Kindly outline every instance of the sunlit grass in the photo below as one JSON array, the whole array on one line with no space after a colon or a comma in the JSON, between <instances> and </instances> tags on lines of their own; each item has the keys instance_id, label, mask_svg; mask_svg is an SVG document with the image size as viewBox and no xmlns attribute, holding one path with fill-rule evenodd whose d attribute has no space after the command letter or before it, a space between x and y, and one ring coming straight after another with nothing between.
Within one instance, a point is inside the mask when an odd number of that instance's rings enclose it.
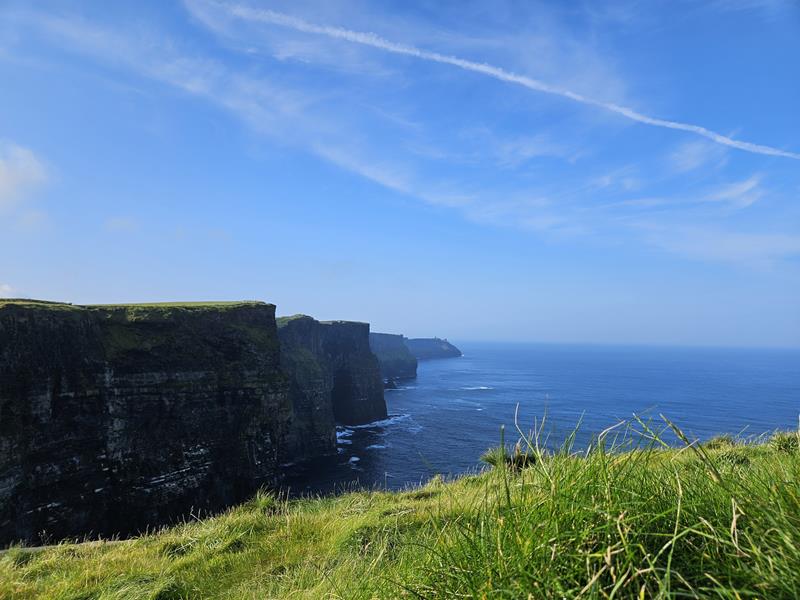
<instances>
[{"instance_id":1,"label":"sunlit grass","mask_svg":"<svg viewBox=\"0 0 800 600\"><path fill-rule=\"evenodd\" d=\"M0 598L104 599L109 598L576 598L652 598L657 597L800 598L800 454L795 431L753 441L727 440L667 449L652 426L636 421L626 430L609 430L594 440L589 450L573 451L570 438L558 452L544 451L537 431L509 451L494 451L495 469L447 483L438 478L421 488L405 492L351 492L337 497L286 501L265 493L218 517L190 523L119 543L64 544L36 552L15 548L0 557Z\"/></svg>"}]
</instances>

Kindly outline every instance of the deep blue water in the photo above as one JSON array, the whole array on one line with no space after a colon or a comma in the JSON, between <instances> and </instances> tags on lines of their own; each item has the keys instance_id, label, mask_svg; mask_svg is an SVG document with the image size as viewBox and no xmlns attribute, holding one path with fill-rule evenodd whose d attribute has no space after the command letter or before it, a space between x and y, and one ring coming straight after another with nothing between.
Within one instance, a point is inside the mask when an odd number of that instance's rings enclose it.
<instances>
[{"instance_id":1,"label":"deep blue water","mask_svg":"<svg viewBox=\"0 0 800 600\"><path fill-rule=\"evenodd\" d=\"M401 382L402 389L385 392L390 418L384 422L339 430L339 455L294 471L288 483L293 493L328 492L355 485L401 488L425 481L436 474L456 475L477 469L481 453L500 442L500 426L506 425L506 442L516 442L514 415L519 405L518 423L525 432L533 428L534 418L546 417L543 432L549 434L549 445L557 445L581 421L576 445L586 445L592 435L636 413L664 426L658 415L663 412L691 437L707 438L722 433L757 435L779 428L797 428L800 411L800 350L678 348L532 344L480 344L460 344L464 357L420 362L417 379Z\"/></svg>"}]
</instances>

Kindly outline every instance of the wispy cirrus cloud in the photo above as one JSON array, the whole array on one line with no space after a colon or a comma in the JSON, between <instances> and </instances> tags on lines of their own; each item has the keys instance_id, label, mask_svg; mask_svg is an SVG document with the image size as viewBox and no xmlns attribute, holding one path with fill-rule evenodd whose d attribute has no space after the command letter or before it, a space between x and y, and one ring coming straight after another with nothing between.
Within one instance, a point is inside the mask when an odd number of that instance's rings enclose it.
<instances>
[{"instance_id":1,"label":"wispy cirrus cloud","mask_svg":"<svg viewBox=\"0 0 800 600\"><path fill-rule=\"evenodd\" d=\"M240 5L217 4L224 7L233 17L292 29L299 32L330 37L400 55L408 56L422 60L452 66L464 70L481 74L504 82L522 86L531 90L564 98L582 104L605 110L642 124L691 133L725 146L752 153L800 160L800 153L785 150L765 145L736 140L699 125L653 117L628 107L600 100L523 75L518 74L494 65L476 62L452 55L444 54L389 40L369 32L356 31L334 26L314 23L283 13Z\"/></svg>"},{"instance_id":2,"label":"wispy cirrus cloud","mask_svg":"<svg viewBox=\"0 0 800 600\"><path fill-rule=\"evenodd\" d=\"M667 251L682 255L689 259L744 264L758 268L771 266L775 262L800 255L800 235L785 233L758 233L742 231L730 231L717 228L692 225L666 227L655 223L638 223L637 226L648 242Z\"/></svg>"},{"instance_id":3,"label":"wispy cirrus cloud","mask_svg":"<svg viewBox=\"0 0 800 600\"><path fill-rule=\"evenodd\" d=\"M710 202L719 202L727 204L735 208L745 208L750 206L766 195L764 191L760 186L761 178L759 175L754 175L742 181L726 184L719 187L705 196L704 200Z\"/></svg>"},{"instance_id":4,"label":"wispy cirrus cloud","mask_svg":"<svg viewBox=\"0 0 800 600\"><path fill-rule=\"evenodd\" d=\"M797 3L792 0L712 0L709 5L713 8L725 11L757 11L765 13L769 16L774 17L785 11L798 9Z\"/></svg>"},{"instance_id":5,"label":"wispy cirrus cloud","mask_svg":"<svg viewBox=\"0 0 800 600\"><path fill-rule=\"evenodd\" d=\"M616 201L601 206L605 209L627 208L664 210L668 208L675 209L683 209L711 204L718 204L728 209L743 209L749 207L765 197L767 193L761 184L763 177L759 174L754 174L746 179L720 184L701 190L677 193L670 196L648 197L634 198Z\"/></svg>"},{"instance_id":6,"label":"wispy cirrus cloud","mask_svg":"<svg viewBox=\"0 0 800 600\"><path fill-rule=\"evenodd\" d=\"M47 181L47 171L41 160L29 149L10 142L0 142L0 209L9 208L15 205L32 189Z\"/></svg>"},{"instance_id":7,"label":"wispy cirrus cloud","mask_svg":"<svg viewBox=\"0 0 800 600\"><path fill-rule=\"evenodd\" d=\"M394 192L416 198L432 206L457 211L464 219L490 226L516 228L544 236L596 236L616 240L639 240L667 251L704 260L754 261L756 243L763 240L765 261L794 256L784 234L742 234L753 249L745 254L723 238L724 228L702 238L691 225L692 211L715 204L724 209L749 207L764 195L759 174L744 181L737 180L689 194L648 189L648 171L640 163L626 161L616 168L583 168L580 146L542 127L528 134L513 129L498 131L481 124L467 123L454 135L444 127L439 139L451 136L451 145L437 145L429 124L396 117L390 110L363 110L369 99L341 93L327 81L322 92L313 85L318 71L312 71L311 86L296 85L302 78L264 77L264 56L248 52L245 34L236 60L228 62L222 57L206 58L192 47L152 30L144 34L122 27L114 29L79 19L35 14L29 22L72 52L77 52L209 102L240 119L251 130L282 144L297 147L338 167ZM725 155L729 146L695 139L693 147L684 146L681 168L701 172L706 155ZM636 222L637 217L670 211L669 219L645 229ZM559 178L549 177L554 157L567 168ZM450 177L449 167L466 159L470 168ZM470 176L470 171L494 172L490 183ZM697 243L669 243L689 230ZM391 124L377 137L371 127L377 121ZM722 241L717 251L708 251L714 240ZM246 35L263 36L262 26ZM107 223L105 227L126 227L125 223ZM672 164L672 174L686 172ZM383 77L379 68L367 73ZM546 168L534 170L546 158ZM677 218L673 213L684 210L687 214ZM243 19L232 16L232 25ZM531 170L543 177L530 177Z\"/></svg>"},{"instance_id":8,"label":"wispy cirrus cloud","mask_svg":"<svg viewBox=\"0 0 800 600\"><path fill-rule=\"evenodd\" d=\"M727 148L704 140L692 140L679 144L668 156L669 163L675 172L680 173L685 173L706 167L717 168L723 166L727 161Z\"/></svg>"}]
</instances>

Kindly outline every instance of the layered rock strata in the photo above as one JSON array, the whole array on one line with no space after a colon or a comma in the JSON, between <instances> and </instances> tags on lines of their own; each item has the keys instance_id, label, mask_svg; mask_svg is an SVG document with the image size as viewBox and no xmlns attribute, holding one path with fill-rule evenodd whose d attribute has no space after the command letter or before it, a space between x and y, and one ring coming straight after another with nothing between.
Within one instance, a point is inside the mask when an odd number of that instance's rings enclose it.
<instances>
[{"instance_id":1,"label":"layered rock strata","mask_svg":"<svg viewBox=\"0 0 800 600\"><path fill-rule=\"evenodd\" d=\"M362 424L386 418L387 413L379 364L369 345L369 324L349 321L331 321L321 322L304 315L280 318L278 322L283 364L292 381L294 411L299 416L295 421L309 424L309 430L297 430L298 436L294 447L323 430L333 431L333 423Z\"/></svg>"},{"instance_id":2,"label":"layered rock strata","mask_svg":"<svg viewBox=\"0 0 800 600\"><path fill-rule=\"evenodd\" d=\"M280 462L285 458L292 427L290 383L282 368L273 305L258 302L111 306L79 306L31 301L0 302L0 546L16 540L37 543L73 536L126 535L188 515L221 509L250 497L260 486L275 484Z\"/></svg>"},{"instance_id":3,"label":"layered rock strata","mask_svg":"<svg viewBox=\"0 0 800 600\"><path fill-rule=\"evenodd\" d=\"M369 341L371 350L378 359L382 377L387 380L416 377L417 369L417 359L411 353L405 343L404 337L398 334L376 333L370 333Z\"/></svg>"}]
</instances>

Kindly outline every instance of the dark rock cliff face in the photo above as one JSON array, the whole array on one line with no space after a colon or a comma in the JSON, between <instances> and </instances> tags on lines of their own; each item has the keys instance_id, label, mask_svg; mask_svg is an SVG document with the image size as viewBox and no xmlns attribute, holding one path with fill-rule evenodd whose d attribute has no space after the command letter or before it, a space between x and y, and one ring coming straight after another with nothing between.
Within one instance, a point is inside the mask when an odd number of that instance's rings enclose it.
<instances>
[{"instance_id":1,"label":"dark rock cliff face","mask_svg":"<svg viewBox=\"0 0 800 600\"><path fill-rule=\"evenodd\" d=\"M272 304L244 303L86 307L34 302L0 302L0 546L19 539L33 543L72 536L130 534L193 512L218 510L248 498L259 486L273 484L288 449L292 417L289 382L279 364L279 346Z\"/></svg>"},{"instance_id":2,"label":"dark rock cliff face","mask_svg":"<svg viewBox=\"0 0 800 600\"><path fill-rule=\"evenodd\" d=\"M324 359L324 332L319 322L310 317L304 316L289 319L283 318L278 320L278 329L281 346L281 365L289 377L291 389L292 421L288 443L290 456L299 459L335 452L336 446L335 421L331 396L333 384L332 374Z\"/></svg>"},{"instance_id":3,"label":"dark rock cliff face","mask_svg":"<svg viewBox=\"0 0 800 600\"><path fill-rule=\"evenodd\" d=\"M306 439L326 429L334 435L334 421L346 424L362 424L385 418L387 414L378 362L369 347L369 324L343 321L319 322L305 315L278 319L283 364L292 379L292 399L298 422L311 423L312 430L301 428L293 430L293 447L302 449ZM316 415L310 419L304 415Z\"/></svg>"},{"instance_id":4,"label":"dark rock cliff face","mask_svg":"<svg viewBox=\"0 0 800 600\"><path fill-rule=\"evenodd\" d=\"M346 424L363 424L386 418L387 414L379 365L377 359L369 348L369 324L344 321L331 321L322 323L326 331L324 349L331 362L334 381L332 396L334 415L338 422Z\"/></svg>"},{"instance_id":5,"label":"dark rock cliff face","mask_svg":"<svg viewBox=\"0 0 800 600\"><path fill-rule=\"evenodd\" d=\"M369 342L372 351L378 359L382 375L385 379L406 378L416 378L417 366L417 359L410 352L404 341L404 337L398 334L370 333Z\"/></svg>"},{"instance_id":6,"label":"dark rock cliff face","mask_svg":"<svg viewBox=\"0 0 800 600\"><path fill-rule=\"evenodd\" d=\"M462 352L456 347L445 339L435 338L417 338L415 339L406 339L405 342L410 352L418 359L422 360L438 358L452 358L462 356Z\"/></svg>"}]
</instances>

